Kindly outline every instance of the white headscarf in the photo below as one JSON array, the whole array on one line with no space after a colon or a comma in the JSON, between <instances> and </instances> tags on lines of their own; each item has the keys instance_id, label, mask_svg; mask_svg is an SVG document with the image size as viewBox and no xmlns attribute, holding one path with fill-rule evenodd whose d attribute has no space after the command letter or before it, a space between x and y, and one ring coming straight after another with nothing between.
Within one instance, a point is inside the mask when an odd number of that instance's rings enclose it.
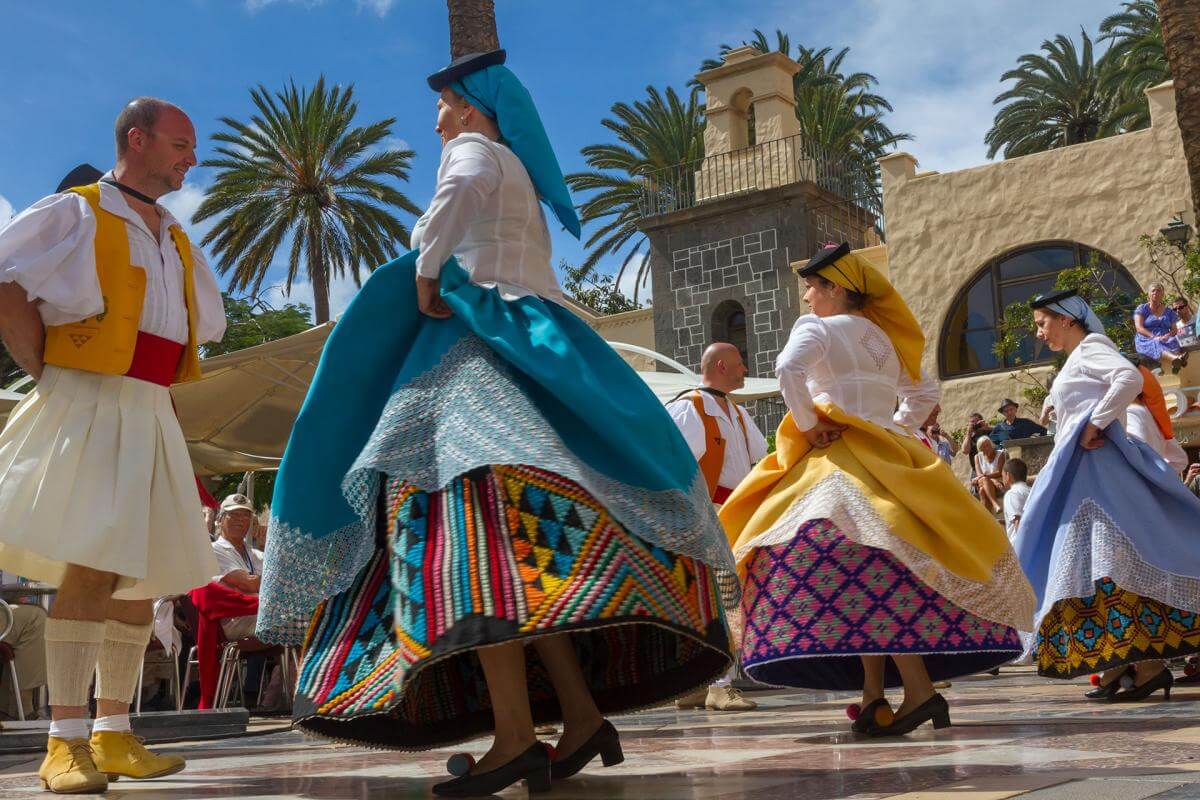
<instances>
[{"instance_id":1,"label":"white headscarf","mask_svg":"<svg viewBox=\"0 0 1200 800\"><path fill-rule=\"evenodd\" d=\"M1101 320L1091 307L1082 297L1075 295L1046 305L1045 308L1067 316L1082 324L1088 333L1105 334L1105 328Z\"/></svg>"}]
</instances>

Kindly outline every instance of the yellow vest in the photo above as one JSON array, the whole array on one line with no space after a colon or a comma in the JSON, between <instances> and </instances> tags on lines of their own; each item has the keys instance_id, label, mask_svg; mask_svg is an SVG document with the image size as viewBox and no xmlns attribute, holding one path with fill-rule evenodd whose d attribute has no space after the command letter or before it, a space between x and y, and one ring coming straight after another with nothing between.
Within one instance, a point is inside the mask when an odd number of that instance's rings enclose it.
<instances>
[{"instance_id":1,"label":"yellow vest","mask_svg":"<svg viewBox=\"0 0 1200 800\"><path fill-rule=\"evenodd\" d=\"M47 326L44 359L47 364L105 374L125 375L132 365L146 289L145 269L132 265L125 219L101 209L99 183L71 189L87 201L96 219L95 258L104 307L99 314L75 323ZM188 320L188 342L176 373L176 383L197 380L200 376L199 356L196 338L196 309L193 264L190 242L179 226L171 226L170 232L184 268L184 286Z\"/></svg>"}]
</instances>

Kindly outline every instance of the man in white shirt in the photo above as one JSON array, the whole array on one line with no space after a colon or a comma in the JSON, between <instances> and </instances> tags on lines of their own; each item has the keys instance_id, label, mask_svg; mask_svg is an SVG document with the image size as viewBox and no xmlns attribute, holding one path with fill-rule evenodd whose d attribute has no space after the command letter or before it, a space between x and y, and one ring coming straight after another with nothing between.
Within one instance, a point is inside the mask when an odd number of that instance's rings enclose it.
<instances>
[{"instance_id":1,"label":"man in white shirt","mask_svg":"<svg viewBox=\"0 0 1200 800\"><path fill-rule=\"evenodd\" d=\"M263 566L263 552L252 547L247 540L254 522L254 509L245 495L233 494L223 499L217 517L218 538L211 544L220 572L212 580L244 594L257 595L259 591ZM222 625L226 638L232 641L254 636L256 615L249 615L223 620Z\"/></svg>"},{"instance_id":2,"label":"man in white shirt","mask_svg":"<svg viewBox=\"0 0 1200 800\"><path fill-rule=\"evenodd\" d=\"M705 350L701 362L701 385L670 402L666 407L700 465L714 503L719 506L749 473L755 463L767 455L768 445L763 435L745 409L729 400L727 394L744 387L747 370L738 348L729 343L714 343ZM700 689L676 702L678 708L704 708L727 711L755 710L757 704L745 698L731 684L735 669L709 687Z\"/></svg>"},{"instance_id":3,"label":"man in white shirt","mask_svg":"<svg viewBox=\"0 0 1200 800\"><path fill-rule=\"evenodd\" d=\"M1031 489L1027 482L1028 470L1026 463L1017 457L1006 461L1002 472L1005 489L1003 504L1006 531L1011 542L1016 535L1025 506Z\"/></svg>"}]
</instances>

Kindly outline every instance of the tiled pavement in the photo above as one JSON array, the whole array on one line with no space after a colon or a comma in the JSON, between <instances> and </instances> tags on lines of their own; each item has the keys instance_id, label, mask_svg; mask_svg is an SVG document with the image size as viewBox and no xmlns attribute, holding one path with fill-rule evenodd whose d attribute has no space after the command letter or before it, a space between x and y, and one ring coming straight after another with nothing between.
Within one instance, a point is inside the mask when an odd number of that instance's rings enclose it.
<instances>
[{"instance_id":1,"label":"tiled pavement","mask_svg":"<svg viewBox=\"0 0 1200 800\"><path fill-rule=\"evenodd\" d=\"M1039 680L1028 668L1006 669L998 679L985 676L963 680L944 692L951 702L953 727L936 733L928 726L904 740L862 740L848 733L843 711L848 695L778 692L756 695L761 710L743 714L661 710L617 719L627 762L612 769L593 768L556 788L543 798L651 798L658 800L890 798L897 800L1002 800L1016 796L1031 800L1123 800L1200 798L1200 687L1177 687L1171 702L1094 706L1080 697L1085 685ZM313 742L292 731L264 735L163 747L188 757L189 770L168 780L115 783L107 796L135 800L184 800L221 797L346 799L428 797L430 785L443 777L448 750L408 755ZM0 797L22 798L39 793L36 758L14 756L0 759ZM502 796L523 798L526 790L516 786ZM464 749L482 751L482 742Z\"/></svg>"}]
</instances>

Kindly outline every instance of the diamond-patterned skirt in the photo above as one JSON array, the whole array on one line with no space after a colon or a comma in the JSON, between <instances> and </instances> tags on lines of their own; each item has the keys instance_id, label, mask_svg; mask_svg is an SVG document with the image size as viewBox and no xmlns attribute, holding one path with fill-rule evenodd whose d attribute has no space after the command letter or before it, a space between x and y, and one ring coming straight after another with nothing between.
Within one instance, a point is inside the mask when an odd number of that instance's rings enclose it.
<instances>
[{"instance_id":1,"label":"diamond-patterned skirt","mask_svg":"<svg viewBox=\"0 0 1200 800\"><path fill-rule=\"evenodd\" d=\"M476 648L569 632L587 682L602 713L614 713L658 705L712 681L731 665L728 636L714 573L705 563L651 546L626 531L578 484L546 471L520 466L493 466L466 473L438 492L424 492L399 479L388 480L383 499L387 542L349 590L321 605L308 632L294 713L300 727L316 734L377 747L418 750L466 740L493 730L491 704ZM562 711L535 647L526 651L529 696L535 722L560 721Z\"/></svg>"},{"instance_id":2,"label":"diamond-patterned skirt","mask_svg":"<svg viewBox=\"0 0 1200 800\"><path fill-rule=\"evenodd\" d=\"M861 689L863 677L860 655L922 654L932 680L940 680L987 670L1013 659L1023 651L1016 630L966 612L926 585L888 551L851 542L829 519L806 522L789 543L757 549L748 567L742 604L744 631L741 653L744 668L754 680L773 685L840 690ZM894 663L888 659L884 678L887 686L901 685Z\"/></svg>"},{"instance_id":3,"label":"diamond-patterned skirt","mask_svg":"<svg viewBox=\"0 0 1200 800\"><path fill-rule=\"evenodd\" d=\"M1038 670L1041 676L1067 679L1145 660L1176 658L1200 652L1200 614L1175 608L1153 599L1124 589L1106 577L1094 582L1095 593L1089 597L1065 599L1054 603L1039 625L1036 649Z\"/></svg>"}]
</instances>

